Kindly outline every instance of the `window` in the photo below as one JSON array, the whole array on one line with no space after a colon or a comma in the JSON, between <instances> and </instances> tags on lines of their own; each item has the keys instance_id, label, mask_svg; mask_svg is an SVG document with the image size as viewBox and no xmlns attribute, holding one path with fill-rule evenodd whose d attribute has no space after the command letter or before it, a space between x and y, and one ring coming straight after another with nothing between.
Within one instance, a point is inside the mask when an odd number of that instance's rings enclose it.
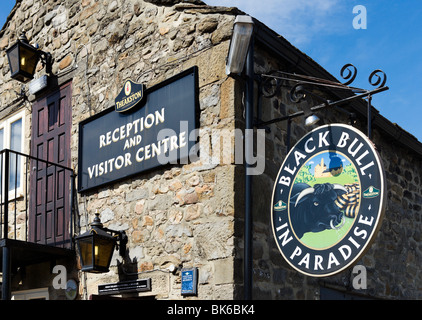
<instances>
[{"instance_id":1,"label":"window","mask_svg":"<svg viewBox=\"0 0 422 320\"><path fill-rule=\"evenodd\" d=\"M7 149L19 152L23 152L25 119L25 109L0 122L0 150ZM10 154L9 177L9 197L21 196L23 189L23 164L22 157L15 154ZM4 171L3 167L2 174ZM2 180L4 184L3 178Z\"/></svg>"},{"instance_id":2,"label":"window","mask_svg":"<svg viewBox=\"0 0 422 320\"><path fill-rule=\"evenodd\" d=\"M19 291L12 292L12 300L49 300L49 295L48 288L40 288L38 289Z\"/></svg>"}]
</instances>

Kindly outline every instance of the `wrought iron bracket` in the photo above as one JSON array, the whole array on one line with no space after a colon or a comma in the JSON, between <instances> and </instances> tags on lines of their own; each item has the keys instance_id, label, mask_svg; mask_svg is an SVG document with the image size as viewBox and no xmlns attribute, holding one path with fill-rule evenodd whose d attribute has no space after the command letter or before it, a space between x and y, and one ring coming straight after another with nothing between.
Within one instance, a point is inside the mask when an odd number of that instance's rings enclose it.
<instances>
[{"instance_id":1,"label":"wrought iron bracket","mask_svg":"<svg viewBox=\"0 0 422 320\"><path fill-rule=\"evenodd\" d=\"M46 73L47 75L51 75L52 73L52 63L53 61L52 54L48 52L43 51L39 49L38 50L38 54L39 54L42 65L46 68Z\"/></svg>"},{"instance_id":2,"label":"wrought iron bracket","mask_svg":"<svg viewBox=\"0 0 422 320\"><path fill-rule=\"evenodd\" d=\"M116 249L116 250L120 250L119 251L120 256L124 257L126 253L126 247L128 240L128 238L125 231L118 231L106 228L103 228L104 231L110 232L113 236L117 238Z\"/></svg>"},{"instance_id":3,"label":"wrought iron bracket","mask_svg":"<svg viewBox=\"0 0 422 320\"><path fill-rule=\"evenodd\" d=\"M370 85L377 88L370 90L350 86L356 78L357 74L357 70L355 66L351 64L347 64L342 67L340 73L341 77L347 82L342 83L314 77L278 71L274 71L269 74L260 74L262 80L261 87L261 93L263 97L268 98L274 97L282 86L290 88L289 93L290 100L295 103L300 103L306 99L309 109L313 112L329 107L338 106L356 99L368 98L368 137L371 138L372 132L372 108L371 104L372 96L378 93L388 90L389 86L385 86L387 78L386 74L382 70L377 69L372 72L368 79ZM324 88L334 90L342 90L354 93L352 96L336 101L329 100L315 93L315 88ZM306 114L307 110L302 110L292 114L267 121L261 121L258 119L255 123L255 127L263 127L278 122L292 119Z\"/></svg>"}]
</instances>

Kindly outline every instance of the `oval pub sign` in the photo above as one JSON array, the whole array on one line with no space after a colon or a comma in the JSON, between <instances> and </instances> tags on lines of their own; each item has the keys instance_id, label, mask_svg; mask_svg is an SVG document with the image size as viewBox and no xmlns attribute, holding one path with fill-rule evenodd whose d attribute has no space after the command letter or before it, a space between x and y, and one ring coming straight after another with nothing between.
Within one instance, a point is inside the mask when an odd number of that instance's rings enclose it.
<instances>
[{"instance_id":1,"label":"oval pub sign","mask_svg":"<svg viewBox=\"0 0 422 320\"><path fill-rule=\"evenodd\" d=\"M315 277L330 276L345 270L360 258L369 247L381 224L386 202L385 175L380 158L371 141L360 131L348 125L332 124L317 128L300 139L287 156L280 169L274 185L272 200L272 228L276 243L285 260L295 269L304 274Z\"/></svg>"}]
</instances>

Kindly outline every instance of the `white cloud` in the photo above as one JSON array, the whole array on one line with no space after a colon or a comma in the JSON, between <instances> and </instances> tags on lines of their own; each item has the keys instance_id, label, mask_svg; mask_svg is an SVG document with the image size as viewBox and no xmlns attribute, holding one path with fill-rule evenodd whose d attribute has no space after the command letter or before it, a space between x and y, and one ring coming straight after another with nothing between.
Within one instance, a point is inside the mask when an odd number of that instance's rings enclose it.
<instances>
[{"instance_id":1,"label":"white cloud","mask_svg":"<svg viewBox=\"0 0 422 320\"><path fill-rule=\"evenodd\" d=\"M223 6L236 7L259 20L297 46L308 45L313 38L321 32L326 33L337 32L339 29L337 15L338 11L344 9L343 4L338 0L257 0L204 0L208 5L219 5ZM353 22L351 18L350 24Z\"/></svg>"}]
</instances>

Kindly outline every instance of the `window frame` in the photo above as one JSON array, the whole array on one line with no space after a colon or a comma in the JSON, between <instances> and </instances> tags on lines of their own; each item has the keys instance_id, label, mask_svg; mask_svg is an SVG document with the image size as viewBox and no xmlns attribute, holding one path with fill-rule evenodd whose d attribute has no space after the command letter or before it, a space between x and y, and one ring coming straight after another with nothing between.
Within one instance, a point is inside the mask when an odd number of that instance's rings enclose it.
<instances>
[{"instance_id":1,"label":"window frame","mask_svg":"<svg viewBox=\"0 0 422 320\"><path fill-rule=\"evenodd\" d=\"M46 288L39 288L35 289L18 291L12 292L12 296L11 300L49 300L49 291L48 287L44 287Z\"/></svg>"},{"instance_id":2,"label":"window frame","mask_svg":"<svg viewBox=\"0 0 422 320\"><path fill-rule=\"evenodd\" d=\"M15 151L23 153L25 147L24 143L25 139L25 133L26 113L25 108L16 112L11 115L4 118L0 121L0 130L3 130L3 148L0 150L7 149L11 150L11 132L12 124L19 120L22 120L21 129L21 147L19 151ZM24 165L25 161L20 156L16 159L21 159L20 163L18 166L18 172L21 172L19 179L19 185L15 190L14 186L9 186L9 200L17 198L24 196ZM5 180L1 177L2 188L2 192L1 197L3 203L4 191L4 186ZM4 172L4 165L0 164L2 165L1 171Z\"/></svg>"}]
</instances>

